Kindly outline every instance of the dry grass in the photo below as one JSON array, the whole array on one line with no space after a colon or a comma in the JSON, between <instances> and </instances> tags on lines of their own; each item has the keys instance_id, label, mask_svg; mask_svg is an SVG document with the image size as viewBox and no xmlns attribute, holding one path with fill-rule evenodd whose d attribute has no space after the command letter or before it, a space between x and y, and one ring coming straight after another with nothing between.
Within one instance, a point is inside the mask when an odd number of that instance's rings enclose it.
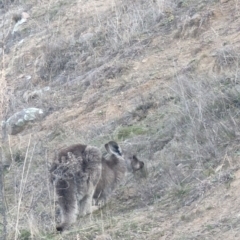
<instances>
[{"instance_id":1,"label":"dry grass","mask_svg":"<svg viewBox=\"0 0 240 240\"><path fill-rule=\"evenodd\" d=\"M86 22L80 18L76 17L74 24L78 27L72 30L68 25L64 26L65 18L60 18L62 12L67 15L71 8L76 2L53 1L47 5L43 4L42 9L44 13L40 14L37 7L34 7L33 14L34 21L29 21L23 25L19 37L12 39L4 39L8 46L9 52L17 55L11 60L12 70L8 73L11 75L20 75L15 93L11 98L11 113L23 107L33 103L37 107L45 109L50 108L49 113L58 109L70 107L73 102L79 102L87 89L100 89L104 92L104 86L106 79L110 79L121 78L121 76L128 73L130 67L129 62L141 55L150 43L153 37L159 34L159 30L163 33L172 23L167 20L168 16L165 11L174 11L176 4L172 1L167 3L164 1L152 1L137 1L130 3L127 1L113 2L111 8L106 9L103 13L86 16ZM51 87L50 95L46 96L44 94L36 100L32 99L27 103L23 97L27 89L32 92L42 90L44 86ZM21 40L32 42L31 34L37 34L36 45L30 49L26 56L26 49L23 44L19 45L19 51L15 46ZM61 34L66 26L66 32L72 32L66 36ZM46 38L45 28L49 29L49 34ZM128 86L124 83L121 88L127 89ZM102 95L100 94L98 98L94 100L98 102ZM42 21L47 26L44 28L40 22ZM92 108L88 108L86 112L91 111ZM60 32L59 25L63 28ZM117 92L122 89L116 89Z\"/></svg>"},{"instance_id":2,"label":"dry grass","mask_svg":"<svg viewBox=\"0 0 240 240\"><path fill-rule=\"evenodd\" d=\"M201 179L214 172L218 165L222 163L226 166L233 164L225 161L223 156L229 155L230 153L235 154L232 149L237 146L239 133L239 127L237 123L239 116L238 101L239 103L239 94L235 87L239 80L233 82L226 86L222 84L221 79L216 79L207 77L199 78L191 78L184 76L179 76L176 80L176 87L174 90L178 104L178 112L181 117L175 124L175 138L169 146L167 152L172 152L172 154L162 155L166 162L170 162L178 167L183 174L178 174L179 178L173 181L178 185L184 183L192 182L195 179Z\"/></svg>"},{"instance_id":3,"label":"dry grass","mask_svg":"<svg viewBox=\"0 0 240 240\"><path fill-rule=\"evenodd\" d=\"M216 51L215 58L215 67L219 70L234 69L238 69L239 67L239 51L232 46L230 45L226 45Z\"/></svg>"},{"instance_id":4,"label":"dry grass","mask_svg":"<svg viewBox=\"0 0 240 240\"><path fill-rule=\"evenodd\" d=\"M100 82L107 78L112 78L116 77L116 73L122 73L124 69L121 67L123 59L133 58L139 55L147 45L155 31L157 25L164 15L164 10L175 7L172 2L166 3L162 1L137 1L130 3L126 1L122 1L117 3L113 3L112 11L108 11L101 15L95 15L90 26L82 22L79 26L81 30L74 33L70 38L56 42L55 37L47 43L44 52L44 57L42 61L42 65L39 70L39 75L43 80L51 81L55 79L59 74L63 73L67 78L78 75L82 76L78 81L89 79L91 83L96 81ZM84 33L83 29L87 29L91 27L92 31Z\"/></svg>"},{"instance_id":5,"label":"dry grass","mask_svg":"<svg viewBox=\"0 0 240 240\"><path fill-rule=\"evenodd\" d=\"M91 15L78 22L78 29L71 32L68 37L63 38L57 26L62 26L60 17L75 2L53 1L42 8L48 15L38 15L35 19L43 20L49 32L47 36L38 41L39 47L30 49L30 54L35 60L33 68L28 68L29 59L24 57L25 49L19 47L20 54L10 62L8 66L15 66L14 70L9 70L10 82L15 91L12 95L4 93L7 84L4 73L1 78L2 88L2 111L6 106L6 102L10 101L9 112L3 112L3 116L14 112L20 108L30 105L46 109L49 115L60 110L62 115L76 103L82 104L82 99L87 100L81 113L86 115L95 111L96 107L103 105L121 92L126 93L130 89L131 107L123 115L92 125L84 130L71 125L71 121L77 114L70 114L65 120L59 119L59 123L44 123L52 126L40 132L35 125L32 129L37 132L26 142L27 131L12 143L10 138L9 145L2 147L7 152L6 156L11 166L4 171L8 239L92 239L106 235L110 239L159 239L166 234L162 228L165 219L185 205L189 206L217 184L227 185L233 180L237 156L239 152L239 112L240 98L238 66L238 54L236 48L226 47L218 50L215 56L217 67L230 70L223 75L196 75L195 68L189 70L188 75L178 75L172 78L167 93L159 86L160 80L156 77L152 93L133 95L133 88L140 84L134 82L134 76L129 80L126 76L131 75L133 61L141 61L144 54L154 50L150 44L153 39L169 32L175 28L177 19L181 19L181 13L185 11L185 6L179 6L179 1L131 1L123 0L119 2L111 1L111 7L98 14ZM55 198L52 187L49 183L48 168L52 153L56 146L68 145L80 141L104 148L102 144L112 139L119 140L126 155L133 151L145 162L145 170L129 178L116 192L109 204L101 211L78 221L70 230L62 235L55 234ZM189 22L188 28L196 28L205 31L209 16L201 16L195 25ZM33 73L31 80L25 76L17 79L16 86L12 78L17 74L24 74L28 72ZM195 7L191 1L184 1L188 10ZM40 92L47 86L50 93L34 94L36 90ZM32 31L41 35L42 25ZM104 119L104 112L97 112L98 117ZM165 34L163 40L156 43L160 45L168 38ZM142 74L147 81L151 76ZM113 80L120 83L112 87ZM181 219L187 222L188 214ZM4 64L2 70L8 68Z\"/></svg>"}]
</instances>

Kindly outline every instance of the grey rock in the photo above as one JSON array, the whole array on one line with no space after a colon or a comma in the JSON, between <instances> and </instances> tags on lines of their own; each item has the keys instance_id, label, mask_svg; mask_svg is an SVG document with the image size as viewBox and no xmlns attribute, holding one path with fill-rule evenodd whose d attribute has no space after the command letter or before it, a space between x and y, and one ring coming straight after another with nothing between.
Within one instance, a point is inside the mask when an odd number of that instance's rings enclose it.
<instances>
[{"instance_id":1,"label":"grey rock","mask_svg":"<svg viewBox=\"0 0 240 240\"><path fill-rule=\"evenodd\" d=\"M43 115L43 110L38 108L28 108L26 109L21 110L23 111L18 112L13 115L5 122L3 120L2 125L3 129L5 129L7 134L11 135L15 135L21 132L25 129L28 124L28 123L43 119L44 113Z\"/></svg>"},{"instance_id":2,"label":"grey rock","mask_svg":"<svg viewBox=\"0 0 240 240\"><path fill-rule=\"evenodd\" d=\"M27 21L26 19L22 19L18 21L14 26L13 31L12 29L12 34L13 34L19 30L20 26L21 25Z\"/></svg>"}]
</instances>

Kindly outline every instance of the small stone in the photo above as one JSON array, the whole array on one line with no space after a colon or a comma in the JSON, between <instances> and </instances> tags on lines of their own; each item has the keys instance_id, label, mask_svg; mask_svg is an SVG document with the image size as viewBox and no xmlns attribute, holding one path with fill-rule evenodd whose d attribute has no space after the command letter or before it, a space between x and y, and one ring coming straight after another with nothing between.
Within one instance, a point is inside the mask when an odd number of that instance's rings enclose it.
<instances>
[{"instance_id":1,"label":"small stone","mask_svg":"<svg viewBox=\"0 0 240 240\"><path fill-rule=\"evenodd\" d=\"M30 17L28 13L24 12L23 11L21 15L23 19L28 19Z\"/></svg>"}]
</instances>

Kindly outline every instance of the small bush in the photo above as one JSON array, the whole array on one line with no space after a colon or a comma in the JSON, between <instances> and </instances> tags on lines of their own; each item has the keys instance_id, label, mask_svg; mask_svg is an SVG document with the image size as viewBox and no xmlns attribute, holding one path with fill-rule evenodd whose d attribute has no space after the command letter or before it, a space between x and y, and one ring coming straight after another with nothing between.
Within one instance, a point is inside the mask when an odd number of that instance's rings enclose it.
<instances>
[{"instance_id":1,"label":"small bush","mask_svg":"<svg viewBox=\"0 0 240 240\"><path fill-rule=\"evenodd\" d=\"M175 91L176 97L180 99L179 112L179 117L175 124L176 134L175 141L170 145L164 157L167 159L172 158L169 161L179 164L183 164L185 172L181 178L183 180L187 173L191 174L187 177L187 182L196 177L203 178L207 172L213 172L213 169L217 167L219 163L228 150L229 147L236 144L238 134L240 133L240 129L237 123L239 121L240 111L238 107L239 95L238 91L233 91L238 81L222 88L222 85L220 79L205 78L198 78L192 79L185 76L179 76L177 79ZM199 170L192 172L192 169L197 169Z\"/></svg>"},{"instance_id":2,"label":"small bush","mask_svg":"<svg viewBox=\"0 0 240 240\"><path fill-rule=\"evenodd\" d=\"M22 240L30 240L31 238L31 233L27 230L24 229L20 231L20 234L19 239Z\"/></svg>"},{"instance_id":3,"label":"small bush","mask_svg":"<svg viewBox=\"0 0 240 240\"><path fill-rule=\"evenodd\" d=\"M58 75L64 71L74 71L77 64L75 61L78 54L72 48L67 45L70 43L63 42L59 41L61 42L54 43L50 43L46 46L45 53L43 61L43 64L39 70L39 74L41 78L45 80L49 80L53 79Z\"/></svg>"},{"instance_id":4,"label":"small bush","mask_svg":"<svg viewBox=\"0 0 240 240\"><path fill-rule=\"evenodd\" d=\"M122 127L122 128L118 130L117 137L120 140L124 140L132 136L137 135L141 135L146 133L146 129L143 128L139 126L125 126L127 127Z\"/></svg>"},{"instance_id":5,"label":"small bush","mask_svg":"<svg viewBox=\"0 0 240 240\"><path fill-rule=\"evenodd\" d=\"M217 50L215 56L215 65L218 70L229 68L234 68L239 66L239 55L238 50L233 47L234 46L227 45Z\"/></svg>"}]
</instances>

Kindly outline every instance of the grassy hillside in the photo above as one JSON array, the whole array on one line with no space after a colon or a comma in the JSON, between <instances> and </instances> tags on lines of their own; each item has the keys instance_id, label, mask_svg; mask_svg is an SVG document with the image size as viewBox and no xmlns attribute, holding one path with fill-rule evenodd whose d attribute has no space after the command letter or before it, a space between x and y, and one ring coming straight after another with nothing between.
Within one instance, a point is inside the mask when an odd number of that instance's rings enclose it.
<instances>
[{"instance_id":1,"label":"grassy hillside","mask_svg":"<svg viewBox=\"0 0 240 240\"><path fill-rule=\"evenodd\" d=\"M239 2L234 0L206 1L182 0L120 0L18 0L0 2L0 45L1 67L1 119L5 120L20 110L30 107L42 108L45 117L40 121L31 124L22 132L16 135L2 136L1 151L4 170L4 200L6 208L6 224L1 214L0 233L4 235L4 224L7 232L6 239L96 239L100 240L121 239L167 239L172 240L199 239L239 239L240 219L239 211L240 199L238 195L240 184L239 158L240 124L240 83L239 66L240 60L239 13L240 9ZM104 209L82 219L61 235L55 232L55 199L48 172L55 150L79 142L100 147L104 153L104 144L110 140L116 140L121 146L125 155L136 154L145 164L144 170L128 177L126 182L120 186Z\"/></svg>"}]
</instances>

